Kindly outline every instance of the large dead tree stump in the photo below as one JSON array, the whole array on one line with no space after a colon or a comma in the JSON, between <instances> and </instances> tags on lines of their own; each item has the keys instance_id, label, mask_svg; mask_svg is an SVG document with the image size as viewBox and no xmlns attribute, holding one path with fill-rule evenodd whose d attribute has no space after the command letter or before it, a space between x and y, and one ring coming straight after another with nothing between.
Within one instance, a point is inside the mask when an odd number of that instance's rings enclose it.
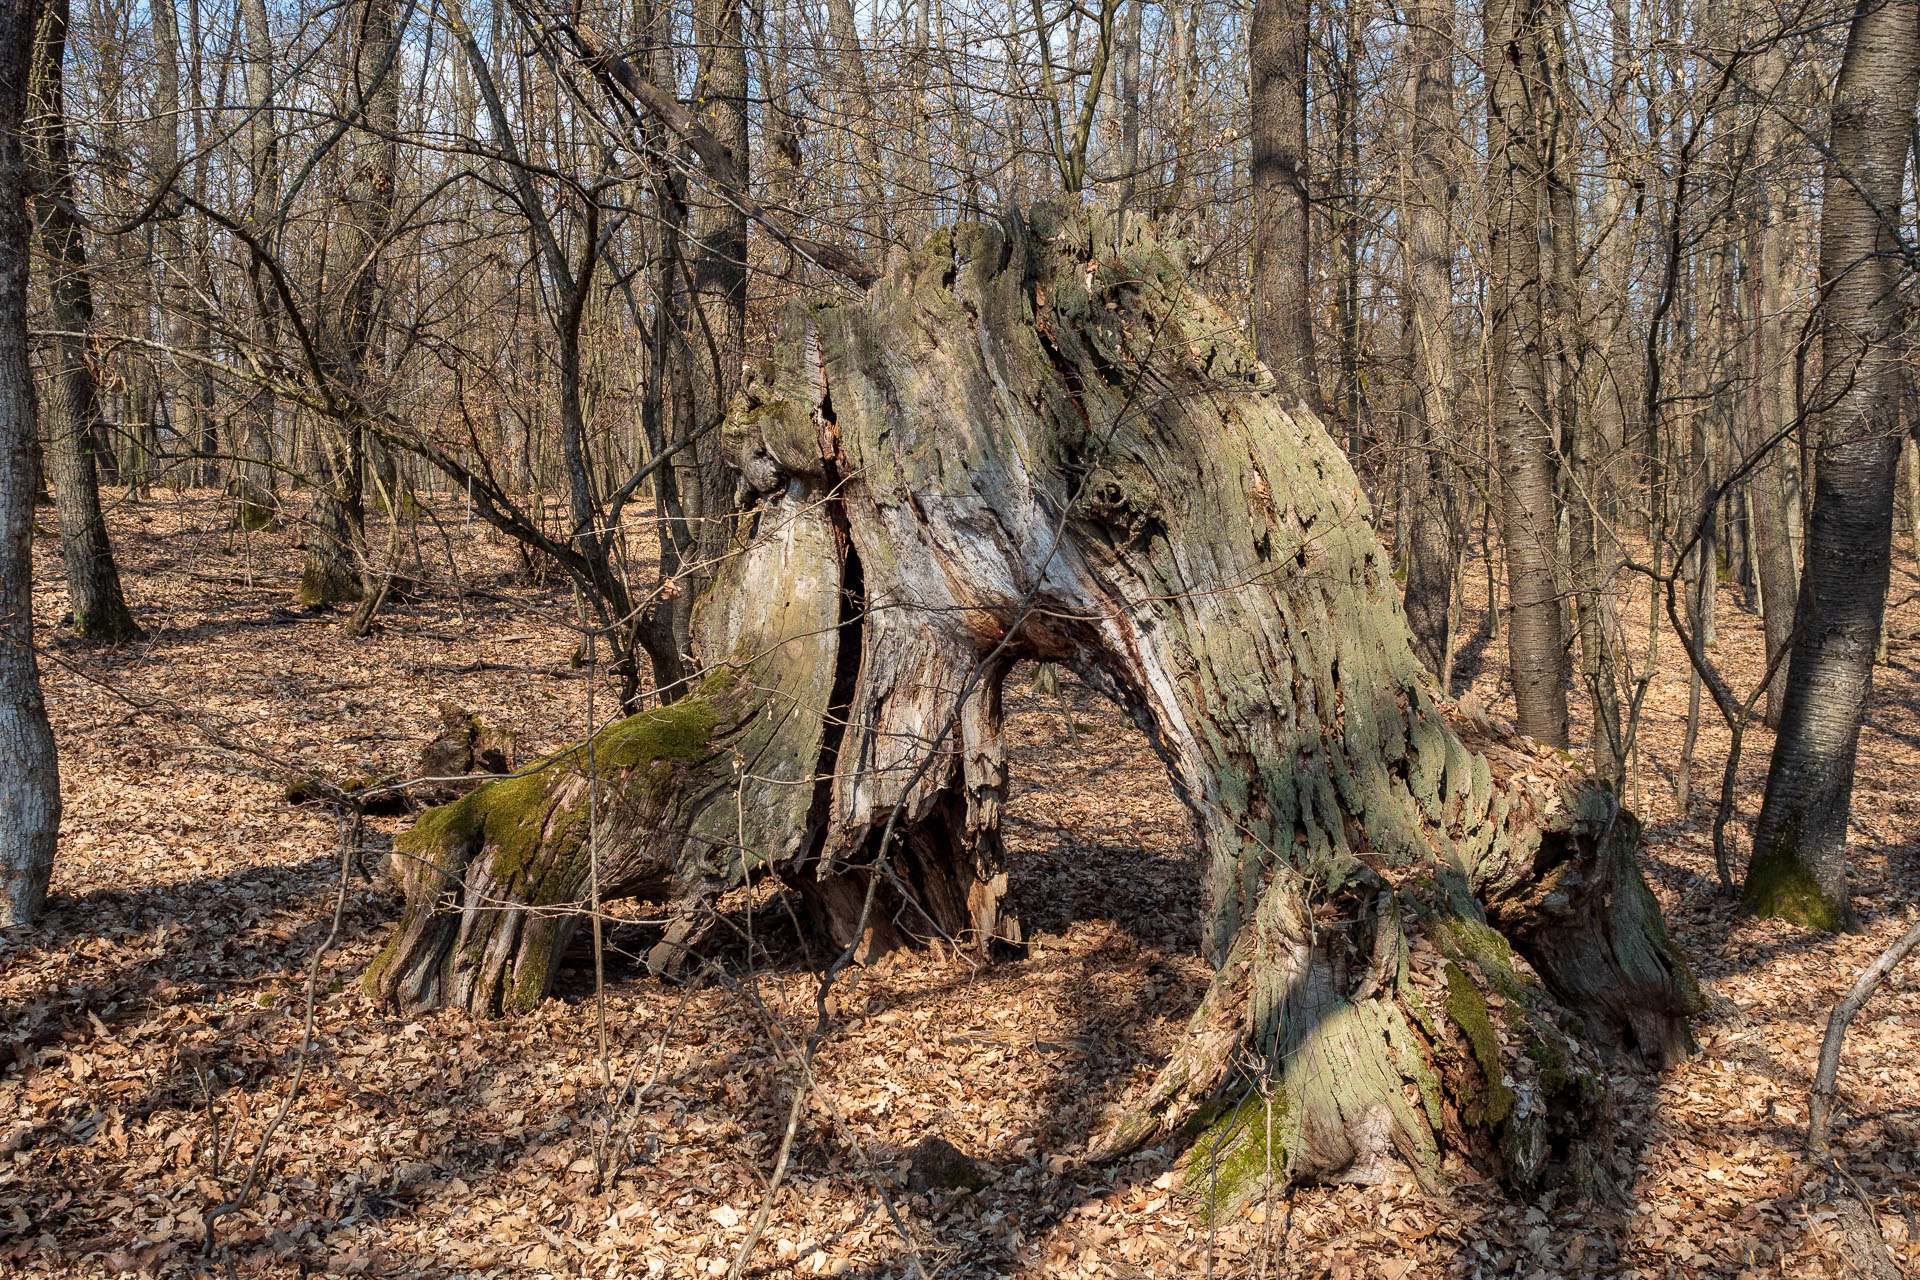
<instances>
[{"instance_id":1,"label":"large dead tree stump","mask_svg":"<svg viewBox=\"0 0 1920 1280\"><path fill-rule=\"evenodd\" d=\"M783 877L834 941L853 942L871 874L882 874L867 943L943 934L982 947L1021 936L1004 903L1000 680L1017 659L1061 661L1121 703L1164 761L1208 856L1205 949L1218 974L1179 1053L1101 1144L1112 1153L1175 1137L1197 1139L1208 1188L1226 1203L1280 1180L1414 1178L1435 1187L1453 1150L1524 1184L1593 1171L1607 1106L1596 1054L1626 1050L1663 1064L1685 1053L1697 992L1637 868L1638 823L1558 753L1478 732L1450 714L1412 653L1396 590L1351 469L1318 420L1280 395L1232 321L1187 286L1180 247L1160 247L1142 222L1044 207L1001 224L961 226L893 259L866 297L791 314L780 360L756 372L726 425L729 453L756 499L740 542L697 611L699 693L608 728L596 741L429 814L403 839L406 914L369 984L399 1006L460 1005L480 1015L537 1001L586 894L588 809L597 814L603 892L661 899L673 922L649 961L668 969L698 937L716 895L758 873Z\"/></svg>"}]
</instances>

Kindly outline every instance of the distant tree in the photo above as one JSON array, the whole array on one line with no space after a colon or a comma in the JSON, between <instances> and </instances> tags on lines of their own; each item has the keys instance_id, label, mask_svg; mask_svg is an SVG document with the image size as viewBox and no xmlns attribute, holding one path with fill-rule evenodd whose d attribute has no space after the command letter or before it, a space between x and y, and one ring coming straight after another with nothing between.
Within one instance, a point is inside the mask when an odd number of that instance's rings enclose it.
<instances>
[{"instance_id":1,"label":"distant tree","mask_svg":"<svg viewBox=\"0 0 1920 1280\"><path fill-rule=\"evenodd\" d=\"M1485 0L1483 14L1487 112L1487 217L1488 301L1492 374L1489 396L1498 463L1498 500L1512 607L1508 631L1510 671L1520 731L1556 747L1568 745L1567 662L1557 565L1558 532L1552 406L1546 372L1546 274L1551 266L1542 245L1552 246L1548 160L1552 128L1545 42L1551 34L1551 0Z\"/></svg>"},{"instance_id":2,"label":"distant tree","mask_svg":"<svg viewBox=\"0 0 1920 1280\"><path fill-rule=\"evenodd\" d=\"M93 290L78 212L65 107L64 77L68 37L69 0L45 0L35 51L31 95L32 160L37 171L33 209L54 334L46 343L54 364L40 400L48 466L61 526L60 536L75 633L88 640L121 642L144 634L127 607L101 507L95 462L96 424L100 411L89 350L94 324Z\"/></svg>"},{"instance_id":3,"label":"distant tree","mask_svg":"<svg viewBox=\"0 0 1920 1280\"><path fill-rule=\"evenodd\" d=\"M1284 389L1319 414L1323 408L1316 361L1310 272L1313 259L1308 184L1308 57L1312 13L1310 0L1255 0L1248 32L1248 62L1251 133L1251 307L1256 348Z\"/></svg>"}]
</instances>

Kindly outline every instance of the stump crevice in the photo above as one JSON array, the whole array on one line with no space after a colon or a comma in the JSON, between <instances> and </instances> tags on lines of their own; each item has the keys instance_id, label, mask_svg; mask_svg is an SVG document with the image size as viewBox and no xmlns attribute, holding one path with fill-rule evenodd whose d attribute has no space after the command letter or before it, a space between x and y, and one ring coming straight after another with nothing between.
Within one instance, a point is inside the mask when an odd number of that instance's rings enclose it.
<instances>
[{"instance_id":1,"label":"stump crevice","mask_svg":"<svg viewBox=\"0 0 1920 1280\"><path fill-rule=\"evenodd\" d=\"M1601 1184L1607 1107L1599 1054L1630 1052L1662 1065L1685 1053L1698 993L1638 869L1639 824L1560 754L1458 716L1414 656L1397 591L1352 470L1321 424L1281 395L1225 314L1187 287L1180 246L1161 246L1143 221L1042 207L1025 217L955 228L892 258L864 298L789 313L779 358L754 371L724 430L753 513L695 611L695 658L709 673L696 694L623 723L526 777L495 783L424 819L402 842L415 859L402 926L370 978L375 991L403 1007L455 1003L483 1015L538 999L581 902L590 772L603 891L657 897L671 921L649 964L666 971L696 945L720 894L758 874L793 885L826 940L870 949L936 935L985 950L1020 943L1006 906L1001 681L1017 659L1059 660L1121 705L1164 761L1207 859L1204 949L1218 973L1184 1040L1152 1088L1106 1127L1100 1151L1185 1139L1215 1201L1230 1206L1270 1181L1412 1179L1438 1188L1449 1151L1485 1163L1524 1187L1566 1175ZM865 938L854 938L871 874L885 876Z\"/></svg>"}]
</instances>

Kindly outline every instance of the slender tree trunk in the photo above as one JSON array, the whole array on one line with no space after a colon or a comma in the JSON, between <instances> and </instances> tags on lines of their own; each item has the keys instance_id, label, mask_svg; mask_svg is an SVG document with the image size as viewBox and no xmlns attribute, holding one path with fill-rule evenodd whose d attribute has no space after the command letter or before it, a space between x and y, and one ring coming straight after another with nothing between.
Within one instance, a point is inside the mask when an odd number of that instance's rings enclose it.
<instances>
[{"instance_id":1,"label":"slender tree trunk","mask_svg":"<svg viewBox=\"0 0 1920 1280\"><path fill-rule=\"evenodd\" d=\"M1548 148L1545 175L1551 252L1547 263L1549 284L1543 302L1555 413L1562 455L1566 460L1567 565L1562 578L1571 593L1572 628L1579 644L1580 678L1592 712L1590 754L1596 776L1620 786L1623 778L1622 727L1611 632L1611 565L1603 556L1603 512L1609 503L1604 447L1596 437L1597 422L1583 397L1584 372L1592 346L1577 264L1581 261L1575 151L1578 107L1566 59L1565 11L1557 9L1544 16L1542 78L1550 94L1544 128Z\"/></svg>"},{"instance_id":2,"label":"slender tree trunk","mask_svg":"<svg viewBox=\"0 0 1920 1280\"><path fill-rule=\"evenodd\" d=\"M1141 69L1142 63L1142 12L1145 0L1126 0L1126 10L1121 26L1116 72L1119 141L1117 162L1120 173L1119 200L1121 207L1131 206L1139 186L1141 161L1142 97Z\"/></svg>"},{"instance_id":3,"label":"slender tree trunk","mask_svg":"<svg viewBox=\"0 0 1920 1280\"><path fill-rule=\"evenodd\" d=\"M852 0L824 0L832 45L829 51L841 87L842 118L853 132L855 188L861 204L856 221L870 244L886 240L888 233L886 198L886 162L881 143L885 124L875 99ZM707 82L724 92L731 92L733 51L729 48L708 49L702 44L702 59L712 78ZM727 23L733 23L733 39L738 40L738 16L728 19L717 0L702 0L702 12L707 14L719 39L726 40ZM738 78L745 85L744 56Z\"/></svg>"},{"instance_id":4,"label":"slender tree trunk","mask_svg":"<svg viewBox=\"0 0 1920 1280\"><path fill-rule=\"evenodd\" d=\"M41 914L54 859L61 807L55 744L46 713L33 644L32 528L39 469L34 388L28 354L27 313L30 224L27 203L31 182L25 143L28 81L40 6L31 0L0 3L0 927L34 922Z\"/></svg>"},{"instance_id":5,"label":"slender tree trunk","mask_svg":"<svg viewBox=\"0 0 1920 1280\"><path fill-rule=\"evenodd\" d=\"M1407 462L1407 510L1401 519L1407 566L1404 602L1417 653L1446 689L1450 681L1447 649L1461 508L1452 476L1454 378L1451 155L1456 151L1459 122L1452 77L1455 17L1451 0L1414 0L1407 8L1411 134L1409 180L1406 195L1408 318L1405 328L1413 392L1412 453Z\"/></svg>"},{"instance_id":6,"label":"slender tree trunk","mask_svg":"<svg viewBox=\"0 0 1920 1280\"><path fill-rule=\"evenodd\" d=\"M1862 0L1854 15L1835 93L1822 213L1820 247L1822 375L1811 396L1820 413L1813 496L1787 691L1746 881L1745 902L1755 911L1831 930L1851 924L1845 845L1859 732L1867 705L1889 583L1894 483L1900 440L1902 302L1898 242L1907 160L1920 90L1920 0Z\"/></svg>"},{"instance_id":7,"label":"slender tree trunk","mask_svg":"<svg viewBox=\"0 0 1920 1280\"><path fill-rule=\"evenodd\" d=\"M48 0L41 15L31 86L34 161L38 169L34 209L55 337L49 340L54 365L41 403L48 466L61 526L61 542L75 633L89 640L118 643L144 635L127 608L101 508L94 457L94 427L99 408L87 349L94 319L92 289L82 231L76 215L72 162L65 115L64 72L68 30L68 0Z\"/></svg>"},{"instance_id":8,"label":"slender tree trunk","mask_svg":"<svg viewBox=\"0 0 1920 1280\"><path fill-rule=\"evenodd\" d=\"M1260 356L1284 388L1318 414L1323 408L1313 336L1310 266L1312 256L1307 143L1307 63L1312 11L1306 0L1255 0L1249 31L1252 188L1251 296L1254 338Z\"/></svg>"},{"instance_id":9,"label":"slender tree trunk","mask_svg":"<svg viewBox=\"0 0 1920 1280\"><path fill-rule=\"evenodd\" d=\"M1333 91L1335 186L1332 197L1337 203L1338 278L1335 305L1339 360L1336 413L1346 430L1348 454L1355 459L1364 479L1377 479L1378 461L1368 458L1364 432L1361 330L1361 227L1359 130L1360 124L1360 64L1363 43L1362 10L1359 4L1348 4L1341 13L1341 47Z\"/></svg>"},{"instance_id":10,"label":"slender tree trunk","mask_svg":"<svg viewBox=\"0 0 1920 1280\"><path fill-rule=\"evenodd\" d=\"M1758 210L1754 231L1755 331L1753 341L1753 413L1745 436L1748 450L1766 446L1795 419L1794 364L1799 339L1790 273L1794 259L1792 200L1783 171L1788 130L1779 96L1785 91L1786 56L1776 39L1760 56L1754 76L1760 90L1753 144ZM1791 497L1792 475L1796 468L1795 435L1773 443L1752 477L1753 532L1761 597L1767 661L1771 662L1791 641L1800 583ZM1779 728L1789 681L1783 670L1768 688L1765 717L1768 726Z\"/></svg>"},{"instance_id":11,"label":"slender tree trunk","mask_svg":"<svg viewBox=\"0 0 1920 1280\"><path fill-rule=\"evenodd\" d=\"M1549 97L1543 75L1542 28L1548 17L1532 0L1486 0L1484 12L1485 63L1488 86L1488 221L1489 301L1493 371L1489 399L1496 441L1502 539L1507 559L1510 600L1509 665L1520 731L1560 748L1568 745L1567 672L1556 566L1558 540L1554 472L1553 408L1546 383L1543 293L1550 262L1543 261L1541 229L1550 224L1544 114Z\"/></svg>"},{"instance_id":12,"label":"slender tree trunk","mask_svg":"<svg viewBox=\"0 0 1920 1280\"><path fill-rule=\"evenodd\" d=\"M748 225L746 214L730 203L702 197L691 210L694 245L688 339L692 419L689 429L706 433L689 451L693 465L681 473L682 506L693 527L695 554L683 570L682 594L675 602L675 634L679 652L688 652L692 633L691 607L733 542L735 472L723 450L717 426L739 384L745 349ZM696 93L706 125L731 154L742 182L746 181L749 152L748 86L741 20L741 0L695 0L694 11L697 46Z\"/></svg>"},{"instance_id":13,"label":"slender tree trunk","mask_svg":"<svg viewBox=\"0 0 1920 1280\"><path fill-rule=\"evenodd\" d=\"M240 0L245 29L244 80L250 115L244 133L249 180L248 221L252 234L274 245L279 221L280 183L278 143L273 105L275 99L272 37L265 0ZM250 393L233 426L231 452L239 459L234 468L234 487L238 501L236 523L245 528L264 527L275 519L278 504L275 459L276 398L270 386L258 386ZM261 264L249 258L248 270L255 311L252 338L257 358L270 366L278 349L280 305Z\"/></svg>"},{"instance_id":14,"label":"slender tree trunk","mask_svg":"<svg viewBox=\"0 0 1920 1280\"><path fill-rule=\"evenodd\" d=\"M684 443L694 428L689 280L685 259L689 213L685 177L675 165L663 163L652 168L656 237L651 275L655 300L649 350L648 390L642 406L643 430L655 459ZM690 488L696 511L702 490L698 456L687 450L656 470L653 477L660 578L669 591L653 595L641 613L636 638L648 655L655 693L668 701L678 696L688 674L684 659L692 607L677 579L698 553L698 528L688 517L685 496ZM669 38L671 11L663 0L643 0L641 17L644 77L664 91L672 92L677 81ZM785 110L784 93L775 92L772 107L776 132L770 162L775 180L774 202L790 202L800 163L800 138ZM650 116L642 125L650 154L666 154L662 131Z\"/></svg>"}]
</instances>

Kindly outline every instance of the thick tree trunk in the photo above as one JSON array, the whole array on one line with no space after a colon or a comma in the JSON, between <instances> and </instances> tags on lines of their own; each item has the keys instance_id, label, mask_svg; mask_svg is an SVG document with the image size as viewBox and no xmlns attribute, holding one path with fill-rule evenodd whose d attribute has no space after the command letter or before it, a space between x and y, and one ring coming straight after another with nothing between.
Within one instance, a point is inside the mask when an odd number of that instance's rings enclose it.
<instances>
[{"instance_id":1,"label":"thick tree trunk","mask_svg":"<svg viewBox=\"0 0 1920 1280\"><path fill-rule=\"evenodd\" d=\"M39 246L47 274L49 310L57 334L49 343L54 363L43 402L47 465L61 524L61 544L75 632L84 639L116 643L143 636L126 604L100 504L94 450L94 425L100 411L86 345L93 326L92 290L82 233L74 208L73 176L64 105L64 71L68 24L68 0L49 0L41 16L31 93L35 115L33 144L41 182L34 204Z\"/></svg>"},{"instance_id":2,"label":"thick tree trunk","mask_svg":"<svg viewBox=\"0 0 1920 1280\"><path fill-rule=\"evenodd\" d=\"M41 5L32 0L0 4L0 927L32 922L41 914L54 858L61 808L55 745L43 700L33 642L31 537L39 471L34 390L28 356L27 291L30 227L27 202L31 185L24 145L29 67Z\"/></svg>"},{"instance_id":3,"label":"thick tree trunk","mask_svg":"<svg viewBox=\"0 0 1920 1280\"><path fill-rule=\"evenodd\" d=\"M1863 0L1855 13L1835 94L1821 224L1822 376L1810 399L1820 409L1813 495L1786 695L1743 896L1754 911L1832 930L1851 923L1845 845L1859 732L1867 705L1889 583L1894 482L1900 444L1901 354L1897 333L1907 316L1899 291L1898 229L1920 77L1920 1Z\"/></svg>"},{"instance_id":4,"label":"thick tree trunk","mask_svg":"<svg viewBox=\"0 0 1920 1280\"><path fill-rule=\"evenodd\" d=\"M1318 414L1322 408L1313 333L1310 267L1312 258L1307 141L1307 64L1312 15L1306 0L1255 0L1249 30L1252 231L1251 288L1253 330L1257 351L1284 389Z\"/></svg>"},{"instance_id":5,"label":"thick tree trunk","mask_svg":"<svg viewBox=\"0 0 1920 1280\"><path fill-rule=\"evenodd\" d=\"M337 605L378 596L365 540L365 482L367 435L361 424L380 392L376 334L384 302L381 253L394 213L398 164L399 12L394 0L366 0L343 11L352 54L343 91L345 111L355 123L350 167L337 204L343 215L337 226L332 277L327 283L325 326L330 402L343 408L335 419L318 426L315 451L320 481L315 493L313 524L298 599L306 605Z\"/></svg>"},{"instance_id":6,"label":"thick tree trunk","mask_svg":"<svg viewBox=\"0 0 1920 1280\"><path fill-rule=\"evenodd\" d=\"M1605 1090L1583 1036L1666 1060L1684 1052L1695 990L1634 863L1638 824L1549 751L1463 736L1417 659L1352 467L1137 222L1044 207L998 226L964 225L900 256L866 298L788 317L781 364L758 371L727 421L727 449L755 500L752 541L724 564L696 613L699 692L606 729L596 740L427 815L398 844L407 910L368 985L403 1007L451 1003L481 1015L539 999L598 862L601 890L663 899L670 922L649 963L671 968L713 918L716 895L752 874L780 876L831 939L875 945L938 933L983 949L1022 936L1004 906L999 682L1015 659L1064 662L1123 706L1167 765L1207 857L1204 950L1219 969L1188 1046L1102 1143L1114 1151L1216 1124L1235 1200L1275 1169L1283 1179L1414 1177L1437 1185L1442 1150L1467 1152L1528 1186L1590 1159ZM1274 1065L1278 1120L1248 1127L1242 1050Z\"/></svg>"},{"instance_id":7,"label":"thick tree trunk","mask_svg":"<svg viewBox=\"0 0 1920 1280\"><path fill-rule=\"evenodd\" d=\"M1483 17L1488 89L1488 240L1492 375L1490 394L1499 472L1499 507L1510 592L1509 665L1520 731L1558 748L1568 745L1567 666L1556 565L1558 538L1551 409L1545 367L1545 285L1550 262L1543 259L1541 229L1549 224L1546 102L1541 43L1547 14L1535 0L1486 0Z\"/></svg>"}]
</instances>

